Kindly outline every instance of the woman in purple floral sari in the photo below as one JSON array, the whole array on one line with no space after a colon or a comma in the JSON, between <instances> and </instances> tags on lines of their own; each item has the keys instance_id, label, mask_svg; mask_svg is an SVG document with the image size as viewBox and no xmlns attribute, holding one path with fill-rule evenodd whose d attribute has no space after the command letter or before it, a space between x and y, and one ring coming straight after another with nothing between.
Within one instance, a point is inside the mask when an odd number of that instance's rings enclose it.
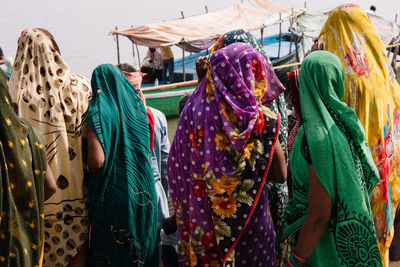
<instances>
[{"instance_id":1,"label":"woman in purple floral sari","mask_svg":"<svg viewBox=\"0 0 400 267\"><path fill-rule=\"evenodd\" d=\"M182 112L175 137L169 154L168 171L171 193L177 215L179 259L180 266L241 266L245 263L249 266L275 266L275 240L272 221L268 211L268 191L265 185L267 179L283 182L286 178L286 166L283 150L277 138L279 132L280 116L272 112L265 106L282 92L271 90L273 82L273 70L262 55L249 45L242 43L235 43L217 51L211 56L206 76L191 96Z\"/></svg>"}]
</instances>

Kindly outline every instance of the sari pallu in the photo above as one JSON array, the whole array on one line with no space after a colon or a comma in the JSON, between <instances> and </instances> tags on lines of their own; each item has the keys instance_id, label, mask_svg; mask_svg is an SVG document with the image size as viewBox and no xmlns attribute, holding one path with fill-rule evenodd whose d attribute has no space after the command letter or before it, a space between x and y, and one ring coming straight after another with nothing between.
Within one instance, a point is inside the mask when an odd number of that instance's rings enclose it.
<instances>
[{"instance_id":1,"label":"sari pallu","mask_svg":"<svg viewBox=\"0 0 400 267\"><path fill-rule=\"evenodd\" d=\"M267 85L268 89L264 98L263 103L266 106L273 112L280 115L280 121L279 140L285 154L286 162L288 162L288 148L287 144L288 132L288 118L285 98L283 93L286 89L282 84L272 68L268 68L268 75ZM282 216L285 208L288 202L288 191L286 183L280 184L271 181L267 181L267 186L269 190L269 195L270 211L275 228L276 238L276 245L281 248L276 250L279 258L282 246ZM271 61L258 41L250 32L242 29L229 32L221 36L210 50L211 54L228 45L239 42L248 44L254 48L266 59L268 64L272 66Z\"/></svg>"},{"instance_id":2,"label":"sari pallu","mask_svg":"<svg viewBox=\"0 0 400 267\"><path fill-rule=\"evenodd\" d=\"M66 265L72 262L85 245L88 237L88 226L87 191L84 187L84 173L82 148L83 138L82 134L86 133L85 122L91 93L89 81L81 76L72 74L51 40L45 33L38 29L32 29L23 32L18 42L18 46L10 82L10 93L18 115L26 119L42 133L45 139L48 162L54 176L57 186L57 191L45 204L45 233L44 266Z\"/></svg>"},{"instance_id":3,"label":"sari pallu","mask_svg":"<svg viewBox=\"0 0 400 267\"><path fill-rule=\"evenodd\" d=\"M366 13L356 5L344 5L333 10L321 31L317 40L325 42L325 49L337 55L341 61L345 74L345 94L342 100L355 110L357 115L365 129L367 141L380 175L380 180L377 186L371 194L371 204L380 252L384 265L388 265L388 252L393 236L393 223L395 211L400 199L400 144L399 140L400 102L400 87L396 80L387 57L384 45Z\"/></svg>"},{"instance_id":4,"label":"sari pallu","mask_svg":"<svg viewBox=\"0 0 400 267\"><path fill-rule=\"evenodd\" d=\"M157 235L157 199L155 186L151 168L149 130L146 109L137 91L118 68L110 64L98 66L94 71L92 77L93 98L90 104L88 114L88 126L97 136L103 148L105 159L102 169L97 173L91 175L89 183L90 197L91 238L90 243L90 266L153 266L150 260L155 258L153 254Z\"/></svg>"},{"instance_id":5,"label":"sari pallu","mask_svg":"<svg viewBox=\"0 0 400 267\"><path fill-rule=\"evenodd\" d=\"M0 69L0 164L1 168L0 179L1 190L0 205L0 266L42 266L44 239L43 208L44 202L44 179L47 168L46 153L43 138L37 130L24 120L17 117L11 105L12 101L8 91L6 74Z\"/></svg>"},{"instance_id":6,"label":"sari pallu","mask_svg":"<svg viewBox=\"0 0 400 267\"><path fill-rule=\"evenodd\" d=\"M323 51L318 51L310 54L303 62L299 78L301 111L303 123L300 127L291 153L290 164L292 172L292 197L285 212L285 226L284 235L290 242L301 227L306 217L309 204L310 164L314 168L319 180L331 199L331 217L322 236L311 255L304 266L382 266L378 248L370 205L368 196L379 180L379 175L365 140L364 130L354 111L344 103L340 101L344 94L344 74L339 59L331 53Z\"/></svg>"},{"instance_id":7,"label":"sari pallu","mask_svg":"<svg viewBox=\"0 0 400 267\"><path fill-rule=\"evenodd\" d=\"M215 52L210 58L210 63L206 76L193 93L182 112L168 159L168 173L171 196L175 206L178 228L178 250L180 266L225 266L232 265L239 266L246 263L252 266L275 266L275 240L272 221L268 213L268 191L265 184L279 130L279 115L274 114L260 103L268 102L268 81L271 69L266 60L251 46L241 43L236 43Z\"/></svg>"}]
</instances>

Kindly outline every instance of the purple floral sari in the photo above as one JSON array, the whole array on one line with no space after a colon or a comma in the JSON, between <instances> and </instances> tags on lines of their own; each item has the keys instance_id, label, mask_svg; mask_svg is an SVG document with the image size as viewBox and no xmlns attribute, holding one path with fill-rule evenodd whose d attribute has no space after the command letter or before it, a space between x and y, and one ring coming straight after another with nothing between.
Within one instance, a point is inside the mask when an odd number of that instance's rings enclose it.
<instances>
[{"instance_id":1,"label":"purple floral sari","mask_svg":"<svg viewBox=\"0 0 400 267\"><path fill-rule=\"evenodd\" d=\"M206 79L201 82L188 101L181 115L168 159L168 174L172 198L175 206L178 226L178 243L180 259L180 266L241 266L245 263L249 266L275 266L275 241L273 225L268 212L268 191L265 184L279 130L280 117L261 104L269 104L280 92L269 91L274 77L272 69L263 56L249 45L242 43L235 43L217 51L211 57Z\"/></svg>"}]
</instances>

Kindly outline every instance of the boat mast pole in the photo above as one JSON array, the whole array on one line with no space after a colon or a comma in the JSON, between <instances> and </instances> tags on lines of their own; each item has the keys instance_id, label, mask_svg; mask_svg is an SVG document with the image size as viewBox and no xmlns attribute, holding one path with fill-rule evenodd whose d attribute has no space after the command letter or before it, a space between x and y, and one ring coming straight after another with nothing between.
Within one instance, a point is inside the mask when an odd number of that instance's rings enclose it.
<instances>
[{"instance_id":1,"label":"boat mast pole","mask_svg":"<svg viewBox=\"0 0 400 267\"><path fill-rule=\"evenodd\" d=\"M186 80L185 62L185 43L183 39L182 46L182 64L183 78L184 83Z\"/></svg>"},{"instance_id":2,"label":"boat mast pole","mask_svg":"<svg viewBox=\"0 0 400 267\"><path fill-rule=\"evenodd\" d=\"M139 69L141 69L141 63L139 51L137 43L135 41L135 44L137 55Z\"/></svg>"},{"instance_id":3,"label":"boat mast pole","mask_svg":"<svg viewBox=\"0 0 400 267\"><path fill-rule=\"evenodd\" d=\"M281 45L282 33L282 20L281 11L279 14L279 47L278 54L278 58L280 58Z\"/></svg>"},{"instance_id":4,"label":"boat mast pole","mask_svg":"<svg viewBox=\"0 0 400 267\"><path fill-rule=\"evenodd\" d=\"M294 38L294 34L292 30L291 32L290 39L289 54L291 53L293 38ZM293 19L294 11L294 10L295 9L291 8L292 14L291 13L292 17L293 18L289 19L290 25L290 29L293 29L293 23L294 17Z\"/></svg>"},{"instance_id":5,"label":"boat mast pole","mask_svg":"<svg viewBox=\"0 0 400 267\"><path fill-rule=\"evenodd\" d=\"M118 33L116 33L116 37L117 49L117 63L120 64L120 57L119 42L119 37ZM118 27L116 25L115 30L116 31L118 31Z\"/></svg>"},{"instance_id":6,"label":"boat mast pole","mask_svg":"<svg viewBox=\"0 0 400 267\"><path fill-rule=\"evenodd\" d=\"M264 31L264 27L265 27L263 23L261 30L260 28L261 34L261 46L263 47L264 40L263 39Z\"/></svg>"}]
</instances>

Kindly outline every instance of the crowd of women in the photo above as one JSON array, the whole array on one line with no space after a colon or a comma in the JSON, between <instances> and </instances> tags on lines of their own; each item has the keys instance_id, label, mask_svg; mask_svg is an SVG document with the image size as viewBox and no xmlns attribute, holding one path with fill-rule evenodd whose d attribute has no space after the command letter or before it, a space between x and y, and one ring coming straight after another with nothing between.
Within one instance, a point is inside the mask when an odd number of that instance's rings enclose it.
<instances>
[{"instance_id":1,"label":"crowd of women","mask_svg":"<svg viewBox=\"0 0 400 267\"><path fill-rule=\"evenodd\" d=\"M84 77L71 73L52 35L46 30L37 28L23 31L20 37L12 73L9 82L3 72L0 76L0 161L1 167L0 266L133 266L224 266L389 266L389 261L400 261L400 230L398 205L400 194L400 89L388 60L384 46L366 13L354 5L343 5L332 11L312 49L299 69L288 73L289 110L283 93L286 89L277 78L263 49L249 32L242 30L230 32L220 37L208 56L198 60L199 84L184 105L166 164L161 164L168 176L169 189L155 178L152 153L158 143L154 117L140 92L140 74L108 64L100 65L93 71L91 83ZM168 234L171 222L177 233L176 249L179 259L175 262L160 262L160 224ZM160 202L166 200L164 190L172 199L175 215L161 223Z\"/></svg>"}]
</instances>

